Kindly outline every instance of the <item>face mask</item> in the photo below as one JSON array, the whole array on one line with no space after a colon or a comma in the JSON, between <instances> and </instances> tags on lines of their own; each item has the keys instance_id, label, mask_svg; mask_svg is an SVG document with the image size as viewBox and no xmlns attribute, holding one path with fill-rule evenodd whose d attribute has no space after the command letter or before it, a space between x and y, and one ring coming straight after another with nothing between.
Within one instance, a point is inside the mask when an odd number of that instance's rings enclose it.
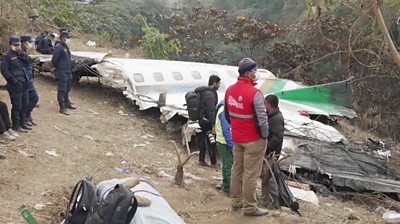
<instances>
[{"instance_id":1,"label":"face mask","mask_svg":"<svg viewBox=\"0 0 400 224\"><path fill-rule=\"evenodd\" d=\"M17 46L11 46L11 50L14 51L18 50L17 49Z\"/></svg>"},{"instance_id":2,"label":"face mask","mask_svg":"<svg viewBox=\"0 0 400 224\"><path fill-rule=\"evenodd\" d=\"M33 47L33 43L28 43L28 44L27 48L30 49Z\"/></svg>"},{"instance_id":3,"label":"face mask","mask_svg":"<svg viewBox=\"0 0 400 224\"><path fill-rule=\"evenodd\" d=\"M70 46L72 41L71 39L66 39L65 44L68 46Z\"/></svg>"}]
</instances>

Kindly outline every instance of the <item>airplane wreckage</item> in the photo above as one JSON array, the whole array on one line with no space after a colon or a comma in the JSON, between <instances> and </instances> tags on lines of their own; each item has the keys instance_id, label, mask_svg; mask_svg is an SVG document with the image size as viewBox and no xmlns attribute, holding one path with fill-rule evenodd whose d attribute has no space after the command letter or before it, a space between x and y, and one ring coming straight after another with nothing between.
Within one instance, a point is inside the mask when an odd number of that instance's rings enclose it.
<instances>
[{"instance_id":1,"label":"airplane wreckage","mask_svg":"<svg viewBox=\"0 0 400 224\"><path fill-rule=\"evenodd\" d=\"M280 108L285 119L285 135L283 152L293 156L281 161L281 170L290 176L308 183L312 186L322 186L332 191L340 189L361 192L382 192L397 200L400 200L400 180L386 167L384 159L376 158L373 151L364 146L350 144L342 134L332 126L319 122L320 118L342 117L353 118L358 115L351 109L352 99L352 89L351 80L347 80L314 86L306 86L290 80L277 78L270 71L258 68L259 78L257 87L266 95L273 93L280 98ZM73 79L77 83L82 76L96 76L105 85L121 89L126 97L130 99L142 110L157 107L161 113L161 122L169 124L179 121L179 128L182 134L182 142L190 153L189 145L195 135L200 131L197 123L187 119L188 115L185 106L184 94L199 86L207 84L209 76L214 74L221 77L221 86L218 92L219 100L224 99L224 93L227 87L236 82L237 78L237 67L232 66L187 62L138 59L114 58L105 53L87 52L72 52L73 58ZM51 55L32 55L39 73L45 73L50 71L50 65ZM387 143L384 147L380 147L378 151L389 150Z\"/></svg>"}]
</instances>

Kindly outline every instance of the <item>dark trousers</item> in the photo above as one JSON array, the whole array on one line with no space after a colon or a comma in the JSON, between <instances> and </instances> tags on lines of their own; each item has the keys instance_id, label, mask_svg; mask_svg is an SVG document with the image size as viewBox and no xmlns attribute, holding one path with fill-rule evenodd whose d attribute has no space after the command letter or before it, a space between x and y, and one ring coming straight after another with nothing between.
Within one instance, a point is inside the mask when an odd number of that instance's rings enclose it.
<instances>
[{"instance_id":1,"label":"dark trousers","mask_svg":"<svg viewBox=\"0 0 400 224\"><path fill-rule=\"evenodd\" d=\"M24 82L18 81L16 84L7 82L7 89L9 93L11 101L12 106L11 113L12 126L15 128L19 127L20 123L24 121L26 116L29 102L28 93L27 88L28 90L28 85L26 81Z\"/></svg>"},{"instance_id":2,"label":"dark trousers","mask_svg":"<svg viewBox=\"0 0 400 224\"><path fill-rule=\"evenodd\" d=\"M70 103L69 96L69 92L71 88L72 82L72 74L70 73L60 73L62 74L57 74L58 88L57 99L60 106L61 107L65 107L65 104Z\"/></svg>"},{"instance_id":3,"label":"dark trousers","mask_svg":"<svg viewBox=\"0 0 400 224\"><path fill-rule=\"evenodd\" d=\"M39 100L39 97L36 90L34 86L32 86L28 91L29 101L28 112L30 112L34 109L37 104Z\"/></svg>"},{"instance_id":4,"label":"dark trousers","mask_svg":"<svg viewBox=\"0 0 400 224\"><path fill-rule=\"evenodd\" d=\"M34 86L33 71L32 66L28 66L26 67L25 68L25 72L27 75L29 79L28 82L28 94L29 102L27 111L30 112L34 109L38 102L39 98L39 97L36 90Z\"/></svg>"},{"instance_id":5,"label":"dark trousers","mask_svg":"<svg viewBox=\"0 0 400 224\"><path fill-rule=\"evenodd\" d=\"M11 123L9 115L7 106L4 102L0 101L0 135L11 128Z\"/></svg>"},{"instance_id":6,"label":"dark trousers","mask_svg":"<svg viewBox=\"0 0 400 224\"><path fill-rule=\"evenodd\" d=\"M210 131L212 127L210 126L212 125L204 125L200 124L201 129L202 131L199 135L199 150L200 148L199 161L201 162L205 162L205 157L206 151L208 151L210 159L212 165L216 164L216 144L211 144L207 135Z\"/></svg>"}]
</instances>

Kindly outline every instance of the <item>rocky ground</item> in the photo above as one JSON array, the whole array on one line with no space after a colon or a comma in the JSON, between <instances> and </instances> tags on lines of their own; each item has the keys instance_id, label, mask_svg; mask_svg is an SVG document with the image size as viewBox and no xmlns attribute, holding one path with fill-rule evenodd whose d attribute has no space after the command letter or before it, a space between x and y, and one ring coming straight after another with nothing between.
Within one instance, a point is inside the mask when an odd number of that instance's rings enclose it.
<instances>
[{"instance_id":1,"label":"rocky ground","mask_svg":"<svg viewBox=\"0 0 400 224\"><path fill-rule=\"evenodd\" d=\"M185 172L190 175L186 178L186 188L177 188L168 176L161 178L158 174L161 170L170 175L174 175L176 160L174 147L170 140L179 140L178 134L168 133L164 125L159 121L157 113L140 111L119 93L109 89L103 88L94 83L82 83L72 89L71 98L78 108L69 116L59 115L56 97L56 86L54 80L50 78L39 77L35 82L40 96L40 106L34 110L33 116L38 125L34 130L20 136L16 141L1 143L0 150L6 154L6 159L0 160L0 223L10 224L24 223L18 210L22 204L26 204L40 224L53 223L60 223L61 215L66 207L66 198L78 180L87 175L93 176L96 181L113 178L122 178L132 176L146 177L155 183L157 188L180 216L188 223L239 223L257 224L262 223L383 223L381 216L369 208L367 204L356 203L351 201L343 202L336 199L320 197L319 207L305 202L300 202L301 217L293 215L286 209L272 212L268 216L257 218L244 217L238 212L234 213L229 210L230 198L213 188L221 177L220 173L210 168L201 168L197 166L197 160L193 158L185 168ZM0 91L0 98L9 104L9 98L6 91ZM131 172L127 173L117 172L114 168L126 168ZM44 205L44 208L34 209L35 205Z\"/></svg>"}]
</instances>

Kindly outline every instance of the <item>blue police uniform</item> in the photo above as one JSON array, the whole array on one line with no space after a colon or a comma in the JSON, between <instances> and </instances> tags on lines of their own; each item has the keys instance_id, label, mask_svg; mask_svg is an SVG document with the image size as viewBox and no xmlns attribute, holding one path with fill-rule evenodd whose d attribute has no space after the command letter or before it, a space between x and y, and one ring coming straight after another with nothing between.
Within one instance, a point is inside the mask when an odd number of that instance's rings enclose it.
<instances>
[{"instance_id":1,"label":"blue police uniform","mask_svg":"<svg viewBox=\"0 0 400 224\"><path fill-rule=\"evenodd\" d=\"M35 124L31 116L31 113L37 104L39 99L39 97L36 90L34 85L34 81L33 70L32 61L27 51L27 50L26 46L22 45L22 51L23 53L21 58L23 66L24 66L25 72L28 78L28 92L29 102L28 107L27 114L26 118L33 124ZM31 36L25 35L20 37L21 41L21 42L28 41L26 42L31 42L32 40Z\"/></svg>"},{"instance_id":2,"label":"blue police uniform","mask_svg":"<svg viewBox=\"0 0 400 224\"><path fill-rule=\"evenodd\" d=\"M21 127L25 129L31 129L26 126L25 119L26 114L29 100L28 99L28 78L24 70L21 59L21 55L11 49L3 55L1 62L1 72L3 76L7 82L7 89L9 93L11 100L12 106L11 115L13 130L22 131ZM21 45L19 37L10 37L10 44L14 46Z\"/></svg>"},{"instance_id":3,"label":"blue police uniform","mask_svg":"<svg viewBox=\"0 0 400 224\"><path fill-rule=\"evenodd\" d=\"M37 51L43 54L53 54L54 48L54 47L51 40L47 37L43 38L39 43L37 49Z\"/></svg>"},{"instance_id":4,"label":"blue police uniform","mask_svg":"<svg viewBox=\"0 0 400 224\"><path fill-rule=\"evenodd\" d=\"M72 80L72 66L71 53L68 46L65 43L61 42L54 48L53 56L51 61L52 65L56 68L56 76L58 83L58 89L57 98L60 108L60 112L63 113L62 110L68 108L74 109L71 104L71 102L68 95L71 88ZM61 36L65 35L69 36L69 32L63 32Z\"/></svg>"}]
</instances>

